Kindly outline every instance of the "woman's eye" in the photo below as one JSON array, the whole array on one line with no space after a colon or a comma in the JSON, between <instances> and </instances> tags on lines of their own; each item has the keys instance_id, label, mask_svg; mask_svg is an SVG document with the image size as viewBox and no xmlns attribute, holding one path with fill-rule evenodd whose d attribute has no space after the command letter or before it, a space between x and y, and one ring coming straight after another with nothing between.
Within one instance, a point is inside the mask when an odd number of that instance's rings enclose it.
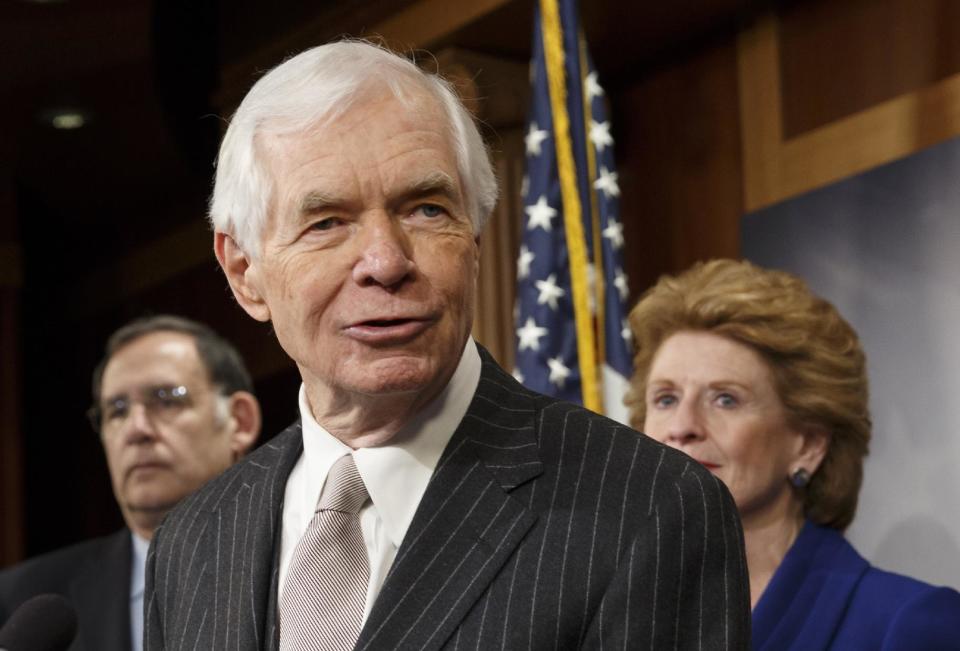
<instances>
[{"instance_id":1,"label":"woman's eye","mask_svg":"<svg viewBox=\"0 0 960 651\"><path fill-rule=\"evenodd\" d=\"M716 397L716 401L719 406L726 408L734 407L738 405L738 400L732 395L728 393L721 393Z\"/></svg>"},{"instance_id":2,"label":"woman's eye","mask_svg":"<svg viewBox=\"0 0 960 651\"><path fill-rule=\"evenodd\" d=\"M654 396L652 403L655 407L660 408L664 408L672 406L676 404L677 400L676 396L669 394L662 394Z\"/></svg>"}]
</instances>

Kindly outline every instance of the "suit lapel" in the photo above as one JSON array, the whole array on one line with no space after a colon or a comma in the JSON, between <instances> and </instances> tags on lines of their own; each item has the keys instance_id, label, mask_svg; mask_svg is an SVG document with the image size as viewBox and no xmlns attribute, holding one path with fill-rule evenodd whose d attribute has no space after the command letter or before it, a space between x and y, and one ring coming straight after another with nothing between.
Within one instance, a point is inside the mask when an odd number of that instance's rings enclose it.
<instances>
[{"instance_id":1,"label":"suit lapel","mask_svg":"<svg viewBox=\"0 0 960 651\"><path fill-rule=\"evenodd\" d=\"M199 547L215 551L216 571L208 574L218 578L215 584L205 587L213 595L215 619L213 644L215 648L262 649L276 649L276 632L274 600L276 543L280 529L283 497L287 478L302 450L301 424L297 423L264 445L264 450L245 462L244 470L228 489L229 493L214 510Z\"/></svg>"},{"instance_id":2,"label":"suit lapel","mask_svg":"<svg viewBox=\"0 0 960 651\"><path fill-rule=\"evenodd\" d=\"M282 522L282 501L278 507L281 520L276 522L273 534L273 554L269 587L267 597L265 642L261 647L267 651L278 651L279 647L278 610L279 571L280 567ZM285 488L285 483L293 464L291 464L284 475L284 483L281 489ZM302 437L300 447L302 451Z\"/></svg>"},{"instance_id":3,"label":"suit lapel","mask_svg":"<svg viewBox=\"0 0 960 651\"><path fill-rule=\"evenodd\" d=\"M388 576L357 643L357 649L391 649L400 648L435 649L443 645L496 576L537 518L509 494L512 489L542 473L535 433L536 410L532 395L504 373L481 347L483 369L478 389L464 418L451 439L428 486Z\"/></svg>"},{"instance_id":4,"label":"suit lapel","mask_svg":"<svg viewBox=\"0 0 960 651\"><path fill-rule=\"evenodd\" d=\"M78 641L84 649L111 651L129 651L131 647L130 612L129 601L131 581L132 547L129 530L123 529L107 539L94 556L89 558L70 586L71 601L77 612L78 621L82 623L78 632Z\"/></svg>"}]
</instances>

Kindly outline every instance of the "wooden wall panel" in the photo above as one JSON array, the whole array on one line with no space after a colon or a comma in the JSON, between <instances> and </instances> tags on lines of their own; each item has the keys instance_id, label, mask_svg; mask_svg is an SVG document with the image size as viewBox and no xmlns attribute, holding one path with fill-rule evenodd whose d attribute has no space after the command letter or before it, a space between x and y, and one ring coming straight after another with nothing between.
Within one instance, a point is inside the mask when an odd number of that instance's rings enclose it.
<instances>
[{"instance_id":1,"label":"wooden wall panel","mask_svg":"<svg viewBox=\"0 0 960 651\"><path fill-rule=\"evenodd\" d=\"M779 15L780 62L782 84L784 134L789 138L836 121L908 92L922 88L960 72L960 5L954 0L820 0L815 2L797 3Z\"/></svg>"},{"instance_id":2,"label":"wooden wall panel","mask_svg":"<svg viewBox=\"0 0 960 651\"><path fill-rule=\"evenodd\" d=\"M513 129L502 132L494 150L495 168L501 187L501 199L481 238L480 274L473 334L477 341L485 345L504 368L512 369L515 356L515 329L513 311L516 293L516 260L520 242L520 228L522 211L520 188L524 170L524 151L523 130Z\"/></svg>"},{"instance_id":3,"label":"wooden wall panel","mask_svg":"<svg viewBox=\"0 0 960 651\"><path fill-rule=\"evenodd\" d=\"M744 176L744 193L746 210L754 210L901 158L960 134L960 73L941 78L939 73L954 67L960 52L957 40L936 35L931 47L929 30L907 29L900 36L929 55L923 63L913 62L909 72L894 73L896 84L923 84L884 101L875 100L895 90L896 85L875 70L878 62L860 64L856 70L843 73L858 80L842 84L829 93L810 80L811 89L799 89L797 79L786 80L786 75L795 74L804 79L832 76L834 69L833 58L819 55L824 43L814 37L801 46L795 37L791 44L793 63L784 67L783 20L795 20L796 14L789 13L782 17L770 13L743 31L739 39L738 60ZM891 29L895 30L899 0L876 0L887 8L885 29L876 28L879 39ZM783 125L815 125L830 115L840 115L827 123L796 133L788 133ZM847 11L865 6L858 0L830 5ZM787 93L788 86L794 95L802 94L806 101L794 101ZM865 19L858 29L872 26L875 21ZM853 114L846 114L854 106L864 107ZM803 60L803 72L795 71ZM929 3L918 3L931 11ZM806 96L820 93L815 100ZM929 84L921 80L937 78Z\"/></svg>"},{"instance_id":4,"label":"wooden wall panel","mask_svg":"<svg viewBox=\"0 0 960 651\"><path fill-rule=\"evenodd\" d=\"M739 256L739 220L742 213L740 143L735 36L666 66L632 83L613 96L613 127L616 140L624 232L629 251L625 262L634 298L664 273L679 271L702 259Z\"/></svg>"}]
</instances>

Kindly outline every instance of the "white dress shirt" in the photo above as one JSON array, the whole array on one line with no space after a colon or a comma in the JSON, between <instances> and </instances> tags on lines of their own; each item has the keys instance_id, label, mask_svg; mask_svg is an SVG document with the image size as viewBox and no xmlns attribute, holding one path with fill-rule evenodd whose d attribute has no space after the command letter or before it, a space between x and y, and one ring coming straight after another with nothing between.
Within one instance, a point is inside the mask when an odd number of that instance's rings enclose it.
<instances>
[{"instance_id":1,"label":"white dress shirt","mask_svg":"<svg viewBox=\"0 0 960 651\"><path fill-rule=\"evenodd\" d=\"M133 651L143 651L143 606L145 582L145 563L149 545L148 541L131 532L132 548L130 588L130 612L129 612Z\"/></svg>"},{"instance_id":2,"label":"white dress shirt","mask_svg":"<svg viewBox=\"0 0 960 651\"><path fill-rule=\"evenodd\" d=\"M286 482L282 520L281 548L278 590L282 592L295 547L310 523L329 470L337 459L351 453L371 499L360 511L360 523L369 560L370 572L364 615L365 621L384 581L443 451L465 414L479 383L481 363L473 338L469 338L451 380L440 394L383 446L353 450L328 432L314 418L307 401L304 386L300 388L299 401L304 449Z\"/></svg>"}]
</instances>

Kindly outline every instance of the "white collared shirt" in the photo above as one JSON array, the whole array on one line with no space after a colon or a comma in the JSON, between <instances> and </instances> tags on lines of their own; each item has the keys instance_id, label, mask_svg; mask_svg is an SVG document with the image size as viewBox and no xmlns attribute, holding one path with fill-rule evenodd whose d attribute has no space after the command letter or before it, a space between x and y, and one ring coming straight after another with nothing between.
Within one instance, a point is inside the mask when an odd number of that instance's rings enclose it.
<instances>
[{"instance_id":1,"label":"white collared shirt","mask_svg":"<svg viewBox=\"0 0 960 651\"><path fill-rule=\"evenodd\" d=\"M287 480L283 506L280 563L278 590L282 592L295 547L310 523L329 470L337 459L351 452L371 499L360 511L360 523L369 560L370 572L364 615L364 622L379 592L443 451L466 412L479 383L481 362L473 339L469 337L458 366L445 389L384 446L353 450L328 432L314 419L306 398L305 387L301 385L299 397L304 450Z\"/></svg>"},{"instance_id":2,"label":"white collared shirt","mask_svg":"<svg viewBox=\"0 0 960 651\"><path fill-rule=\"evenodd\" d=\"M143 606L145 582L145 565L149 542L131 531L132 548L129 603L130 609L129 615L132 647L133 651L143 651Z\"/></svg>"}]
</instances>

